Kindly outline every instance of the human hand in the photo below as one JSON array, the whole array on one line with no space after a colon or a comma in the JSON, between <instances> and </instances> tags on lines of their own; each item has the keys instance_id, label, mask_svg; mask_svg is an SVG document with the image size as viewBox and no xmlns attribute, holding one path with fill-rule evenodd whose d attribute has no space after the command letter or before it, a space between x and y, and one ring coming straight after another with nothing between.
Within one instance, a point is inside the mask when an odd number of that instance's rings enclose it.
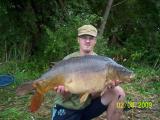
<instances>
[{"instance_id":1,"label":"human hand","mask_svg":"<svg viewBox=\"0 0 160 120\"><path fill-rule=\"evenodd\" d=\"M54 87L54 90L58 93L62 94L64 96L69 94L69 91L65 89L66 88L62 85L58 85L60 86Z\"/></svg>"},{"instance_id":2,"label":"human hand","mask_svg":"<svg viewBox=\"0 0 160 120\"><path fill-rule=\"evenodd\" d=\"M121 83L121 81L117 80L112 80L108 82L107 81L106 88L110 89L114 89L113 88Z\"/></svg>"},{"instance_id":3,"label":"human hand","mask_svg":"<svg viewBox=\"0 0 160 120\"><path fill-rule=\"evenodd\" d=\"M117 80L111 80L108 82L104 84L106 84L105 87L101 93L101 96L107 91L113 90L117 85L121 83L121 81Z\"/></svg>"}]
</instances>

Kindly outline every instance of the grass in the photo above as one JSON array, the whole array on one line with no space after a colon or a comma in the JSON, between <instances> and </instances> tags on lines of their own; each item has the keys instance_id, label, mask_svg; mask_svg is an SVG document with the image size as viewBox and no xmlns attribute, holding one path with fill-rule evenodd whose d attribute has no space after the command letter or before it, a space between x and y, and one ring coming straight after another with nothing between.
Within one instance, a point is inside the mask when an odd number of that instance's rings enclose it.
<instances>
[{"instance_id":1,"label":"grass","mask_svg":"<svg viewBox=\"0 0 160 120\"><path fill-rule=\"evenodd\" d=\"M18 86L25 81L32 80L37 78L48 69L47 65L41 66L36 65L34 62L29 63L23 62L11 61L13 62L4 63L0 65L0 74L10 74L14 76L16 81L12 84L8 86L1 88L0 89L0 120L21 120L19 119L28 120L46 120L50 119L51 112L50 114L50 112L53 105L53 95L47 96L45 99L45 101L41 107L36 113L32 113L28 112L28 107L31 96L31 94L21 97L19 97L15 95L15 91L17 87ZM150 101L153 103L153 107L150 109L144 109L146 110L139 109L135 109L128 111L130 112L125 112L124 116L125 120L134 120L138 119L151 120L158 120L160 117L160 108L160 97L159 99L160 91L160 71L155 70L150 67L142 66L133 66L135 67L131 68L136 74L136 78L130 83L124 84L121 85L126 92L127 96L125 101L137 101L135 102L144 101ZM99 120L100 118L95 119Z\"/></svg>"}]
</instances>

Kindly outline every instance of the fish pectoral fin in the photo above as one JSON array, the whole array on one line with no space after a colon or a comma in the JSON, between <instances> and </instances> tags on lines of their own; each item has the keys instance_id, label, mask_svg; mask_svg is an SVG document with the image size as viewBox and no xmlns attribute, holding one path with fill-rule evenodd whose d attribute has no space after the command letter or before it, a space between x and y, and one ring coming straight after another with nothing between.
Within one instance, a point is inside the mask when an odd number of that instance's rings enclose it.
<instances>
[{"instance_id":1,"label":"fish pectoral fin","mask_svg":"<svg viewBox=\"0 0 160 120\"><path fill-rule=\"evenodd\" d=\"M33 97L32 95L31 103L29 108L31 112L34 112L38 110L41 105L41 104L43 101L43 95L38 92L37 91L34 95Z\"/></svg>"},{"instance_id":2,"label":"fish pectoral fin","mask_svg":"<svg viewBox=\"0 0 160 120\"><path fill-rule=\"evenodd\" d=\"M84 93L80 95L80 103L82 103L86 101L90 93Z\"/></svg>"}]
</instances>

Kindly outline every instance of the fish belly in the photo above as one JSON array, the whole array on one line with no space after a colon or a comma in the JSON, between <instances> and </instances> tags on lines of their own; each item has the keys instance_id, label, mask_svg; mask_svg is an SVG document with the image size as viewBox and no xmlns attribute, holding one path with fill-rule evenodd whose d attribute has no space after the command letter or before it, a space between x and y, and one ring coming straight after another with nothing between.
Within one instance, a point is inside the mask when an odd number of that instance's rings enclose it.
<instances>
[{"instance_id":1,"label":"fish belly","mask_svg":"<svg viewBox=\"0 0 160 120\"><path fill-rule=\"evenodd\" d=\"M96 72L86 72L88 73L81 72L69 74L66 77L65 84L65 88L71 92L72 93L77 94L89 92L88 93L96 92L100 91L104 88L106 80L106 75L105 71L98 71Z\"/></svg>"}]
</instances>

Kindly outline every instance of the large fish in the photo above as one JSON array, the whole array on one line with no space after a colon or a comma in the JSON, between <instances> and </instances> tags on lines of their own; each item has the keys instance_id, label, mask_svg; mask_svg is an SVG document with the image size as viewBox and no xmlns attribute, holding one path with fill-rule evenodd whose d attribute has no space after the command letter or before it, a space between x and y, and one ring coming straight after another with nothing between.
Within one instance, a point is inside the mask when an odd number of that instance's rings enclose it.
<instances>
[{"instance_id":1,"label":"large fish","mask_svg":"<svg viewBox=\"0 0 160 120\"><path fill-rule=\"evenodd\" d=\"M134 76L133 72L122 66L122 65L118 64L110 58L101 56L99 56L87 55L89 56L75 57L65 60L63 60L56 64L54 67L44 74L38 79L32 82L25 83L25 84L21 86L16 90L17 94L22 95L26 93L28 91L33 89L33 87L36 91L35 93L32 97L30 108L30 112L35 112L40 106L43 101L44 94L48 92L49 90L53 90L53 88L59 85L64 85L65 89L71 93L80 95L80 101L83 102L87 99L88 95L94 91L95 92L102 92L107 83L111 81L112 80L119 80L123 82L128 82Z\"/></svg>"}]
</instances>

